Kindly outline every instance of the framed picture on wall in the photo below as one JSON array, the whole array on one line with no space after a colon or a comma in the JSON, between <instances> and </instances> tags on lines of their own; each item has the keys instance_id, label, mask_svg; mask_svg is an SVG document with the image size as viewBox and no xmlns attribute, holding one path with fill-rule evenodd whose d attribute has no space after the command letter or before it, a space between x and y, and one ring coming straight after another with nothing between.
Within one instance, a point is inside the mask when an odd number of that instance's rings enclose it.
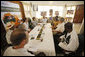
<instances>
[{"instance_id":1,"label":"framed picture on wall","mask_svg":"<svg viewBox=\"0 0 85 57\"><path fill-rule=\"evenodd\" d=\"M68 9L67 14L73 14L74 10L69 10Z\"/></svg>"},{"instance_id":2,"label":"framed picture on wall","mask_svg":"<svg viewBox=\"0 0 85 57\"><path fill-rule=\"evenodd\" d=\"M46 16L47 14L46 10L45 12L44 10L42 13L41 11L41 16Z\"/></svg>"}]
</instances>

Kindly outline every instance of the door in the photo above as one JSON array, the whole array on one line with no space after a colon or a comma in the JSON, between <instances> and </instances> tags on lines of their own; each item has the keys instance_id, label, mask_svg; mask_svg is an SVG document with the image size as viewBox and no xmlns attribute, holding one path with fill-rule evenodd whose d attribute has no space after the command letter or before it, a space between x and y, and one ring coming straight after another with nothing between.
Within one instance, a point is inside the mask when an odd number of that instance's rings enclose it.
<instances>
[{"instance_id":1,"label":"door","mask_svg":"<svg viewBox=\"0 0 85 57\"><path fill-rule=\"evenodd\" d=\"M75 14L73 22L76 23L82 23L82 21L84 17L84 5L77 5Z\"/></svg>"}]
</instances>

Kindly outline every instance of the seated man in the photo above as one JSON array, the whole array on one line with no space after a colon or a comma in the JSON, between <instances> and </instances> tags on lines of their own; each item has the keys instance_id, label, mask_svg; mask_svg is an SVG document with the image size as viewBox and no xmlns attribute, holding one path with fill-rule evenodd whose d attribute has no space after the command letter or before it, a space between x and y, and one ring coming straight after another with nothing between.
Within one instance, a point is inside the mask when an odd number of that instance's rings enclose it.
<instances>
[{"instance_id":1,"label":"seated man","mask_svg":"<svg viewBox=\"0 0 85 57\"><path fill-rule=\"evenodd\" d=\"M32 30L29 28L29 21L28 23L29 19L25 18L24 20L26 21L23 23L25 27L26 30L28 31Z\"/></svg>"},{"instance_id":2,"label":"seated man","mask_svg":"<svg viewBox=\"0 0 85 57\"><path fill-rule=\"evenodd\" d=\"M28 41L29 35L28 37L28 32L26 30L22 29L17 29L13 31L11 35L11 38L10 39L13 46L8 47L4 54L4 56L34 56L34 55L28 52L27 51L24 47L25 45Z\"/></svg>"},{"instance_id":3,"label":"seated man","mask_svg":"<svg viewBox=\"0 0 85 57\"><path fill-rule=\"evenodd\" d=\"M56 43L57 41L57 45L59 43L58 40L60 36L61 36L64 31L65 27L64 29L65 21L64 23L64 18L62 18L61 17L60 22L57 26L57 28L52 30L53 32L54 42Z\"/></svg>"},{"instance_id":4,"label":"seated man","mask_svg":"<svg viewBox=\"0 0 85 57\"><path fill-rule=\"evenodd\" d=\"M61 18L59 24L58 24L56 29L53 29L53 34L55 35L57 33L62 33L64 30L64 24L65 26L64 18Z\"/></svg>"},{"instance_id":5,"label":"seated man","mask_svg":"<svg viewBox=\"0 0 85 57\"><path fill-rule=\"evenodd\" d=\"M30 18L24 18L26 19L22 19L22 23L17 27L20 28L20 27L23 28L29 32L32 30L32 24Z\"/></svg>"},{"instance_id":6,"label":"seated man","mask_svg":"<svg viewBox=\"0 0 85 57\"><path fill-rule=\"evenodd\" d=\"M47 23L47 21L46 17L43 17L42 22L43 23Z\"/></svg>"},{"instance_id":7,"label":"seated man","mask_svg":"<svg viewBox=\"0 0 85 57\"><path fill-rule=\"evenodd\" d=\"M29 28L32 30L34 28L32 23L31 18L28 18Z\"/></svg>"},{"instance_id":8,"label":"seated man","mask_svg":"<svg viewBox=\"0 0 85 57\"><path fill-rule=\"evenodd\" d=\"M33 27L35 27L37 24L38 23L35 17L33 17L32 20Z\"/></svg>"},{"instance_id":9,"label":"seated man","mask_svg":"<svg viewBox=\"0 0 85 57\"><path fill-rule=\"evenodd\" d=\"M64 36L63 34L60 38L61 40L58 45L60 46L58 47L60 47L64 50L65 54L69 54L76 51L79 46L79 42L77 33L75 32L73 28L73 24L69 22L65 24L65 31Z\"/></svg>"}]
</instances>

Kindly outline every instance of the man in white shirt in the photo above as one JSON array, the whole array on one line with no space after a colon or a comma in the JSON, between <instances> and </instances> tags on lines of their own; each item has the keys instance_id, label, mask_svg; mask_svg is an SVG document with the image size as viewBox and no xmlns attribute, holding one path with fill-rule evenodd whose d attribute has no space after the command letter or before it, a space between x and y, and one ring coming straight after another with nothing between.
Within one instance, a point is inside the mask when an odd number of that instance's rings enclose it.
<instances>
[{"instance_id":1,"label":"man in white shirt","mask_svg":"<svg viewBox=\"0 0 85 57\"><path fill-rule=\"evenodd\" d=\"M28 31L29 33L31 30L29 22L29 18L25 18L23 23L24 27L24 29Z\"/></svg>"},{"instance_id":2,"label":"man in white shirt","mask_svg":"<svg viewBox=\"0 0 85 57\"><path fill-rule=\"evenodd\" d=\"M4 56L34 56L34 55L28 52L27 51L24 47L25 45L28 41L29 35L28 37L28 32L26 30L22 29L17 29L12 32L11 37L10 39L13 46L8 47L4 53Z\"/></svg>"},{"instance_id":3,"label":"man in white shirt","mask_svg":"<svg viewBox=\"0 0 85 57\"><path fill-rule=\"evenodd\" d=\"M43 23L47 23L47 21L46 17L43 17L42 22Z\"/></svg>"},{"instance_id":4,"label":"man in white shirt","mask_svg":"<svg viewBox=\"0 0 85 57\"><path fill-rule=\"evenodd\" d=\"M79 42L77 33L74 31L72 23L69 22L65 24L65 29L66 33L63 33L65 34L60 37L61 40L58 45L60 46L58 47L60 47L64 50L65 54L69 54L76 51L79 46Z\"/></svg>"},{"instance_id":5,"label":"man in white shirt","mask_svg":"<svg viewBox=\"0 0 85 57\"><path fill-rule=\"evenodd\" d=\"M26 19L25 17L25 22L23 23L25 27L26 30L28 30L29 26L27 17Z\"/></svg>"},{"instance_id":6,"label":"man in white shirt","mask_svg":"<svg viewBox=\"0 0 85 57\"><path fill-rule=\"evenodd\" d=\"M35 17L32 18L33 27L35 27L37 24L38 23Z\"/></svg>"},{"instance_id":7,"label":"man in white shirt","mask_svg":"<svg viewBox=\"0 0 85 57\"><path fill-rule=\"evenodd\" d=\"M57 51L56 53L58 53L60 52L60 49L59 52L58 51L59 46L58 48L59 41L59 38L63 33L65 29L64 26L65 25L64 18L62 18L59 20L60 22L57 26L57 28L52 30L54 39L55 46Z\"/></svg>"},{"instance_id":8,"label":"man in white shirt","mask_svg":"<svg viewBox=\"0 0 85 57\"><path fill-rule=\"evenodd\" d=\"M65 29L64 30L65 21L64 23L64 18L62 18L61 17L60 22L57 26L57 28L53 30L53 34L56 35L54 34L62 33Z\"/></svg>"}]
</instances>

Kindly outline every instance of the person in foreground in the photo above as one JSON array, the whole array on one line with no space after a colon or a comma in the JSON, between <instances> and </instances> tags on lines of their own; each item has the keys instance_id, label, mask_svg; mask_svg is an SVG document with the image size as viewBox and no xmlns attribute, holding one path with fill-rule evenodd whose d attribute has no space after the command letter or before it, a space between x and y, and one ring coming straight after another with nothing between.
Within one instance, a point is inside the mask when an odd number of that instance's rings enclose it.
<instances>
[{"instance_id":1,"label":"person in foreground","mask_svg":"<svg viewBox=\"0 0 85 57\"><path fill-rule=\"evenodd\" d=\"M76 51L79 46L79 42L77 33L73 30L73 24L69 22L65 24L65 28L64 35L60 36L60 41L58 45L60 47L63 49L66 55L69 54L70 54Z\"/></svg>"},{"instance_id":2,"label":"person in foreground","mask_svg":"<svg viewBox=\"0 0 85 57\"><path fill-rule=\"evenodd\" d=\"M11 40L13 46L8 47L3 56L34 56L34 55L28 52L27 51L24 47L25 45L28 41L29 35L28 37L28 32L26 30L22 29L17 29L12 32L10 40Z\"/></svg>"},{"instance_id":3,"label":"person in foreground","mask_svg":"<svg viewBox=\"0 0 85 57\"><path fill-rule=\"evenodd\" d=\"M26 44L29 43L29 39L28 41L29 36L28 32L24 29L20 29L18 28L12 32L10 39L13 46L8 47L4 53L3 57L4 56L45 56L46 55L42 52L38 53L39 54L34 55L33 52L27 50L25 47Z\"/></svg>"}]
</instances>

